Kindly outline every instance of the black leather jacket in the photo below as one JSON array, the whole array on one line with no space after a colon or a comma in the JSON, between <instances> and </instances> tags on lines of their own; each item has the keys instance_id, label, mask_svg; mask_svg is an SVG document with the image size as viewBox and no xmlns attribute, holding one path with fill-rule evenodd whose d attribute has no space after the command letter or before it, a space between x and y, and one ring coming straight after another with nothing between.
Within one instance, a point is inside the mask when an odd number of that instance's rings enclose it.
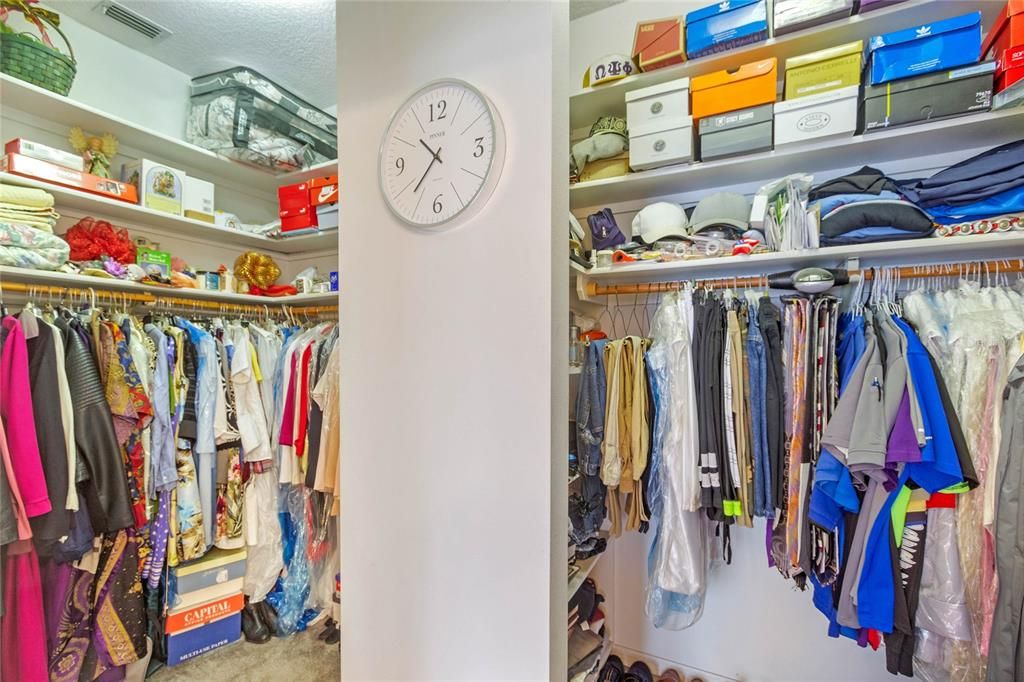
<instances>
[{"instance_id":1,"label":"black leather jacket","mask_svg":"<svg viewBox=\"0 0 1024 682\"><path fill-rule=\"evenodd\" d=\"M78 332L83 328L78 321L61 318L56 323L64 336L66 347L65 365L74 408L75 437L80 469L83 465L87 477L78 476L80 493L84 495L94 533L100 534L134 526L127 476L114 429L111 412L94 358Z\"/></svg>"}]
</instances>

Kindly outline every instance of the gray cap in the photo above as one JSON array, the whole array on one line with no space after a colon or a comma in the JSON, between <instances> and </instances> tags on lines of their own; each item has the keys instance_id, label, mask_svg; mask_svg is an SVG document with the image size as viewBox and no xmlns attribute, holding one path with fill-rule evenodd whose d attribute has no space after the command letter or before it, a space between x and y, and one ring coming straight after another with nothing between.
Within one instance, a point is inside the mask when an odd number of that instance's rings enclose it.
<instances>
[{"instance_id":1,"label":"gray cap","mask_svg":"<svg viewBox=\"0 0 1024 682\"><path fill-rule=\"evenodd\" d=\"M690 217L691 231L695 234L708 229L717 228L724 229L729 232L741 233L749 229L750 206L748 201L743 195L727 192L719 192L703 198L695 207Z\"/></svg>"}]
</instances>

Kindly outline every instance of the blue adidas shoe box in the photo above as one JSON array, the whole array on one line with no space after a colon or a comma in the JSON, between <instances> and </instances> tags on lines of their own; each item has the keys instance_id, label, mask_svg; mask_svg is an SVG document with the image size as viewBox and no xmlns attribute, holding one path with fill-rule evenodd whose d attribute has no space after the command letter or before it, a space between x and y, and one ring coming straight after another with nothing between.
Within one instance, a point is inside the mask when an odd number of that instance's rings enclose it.
<instances>
[{"instance_id":1,"label":"blue adidas shoe box","mask_svg":"<svg viewBox=\"0 0 1024 682\"><path fill-rule=\"evenodd\" d=\"M910 77L975 63L980 60L982 32L980 11L874 37L869 42L869 67L870 84L875 85L902 78Z\"/></svg>"},{"instance_id":2,"label":"blue adidas shoe box","mask_svg":"<svg viewBox=\"0 0 1024 682\"><path fill-rule=\"evenodd\" d=\"M710 54L725 51L740 46L764 40L768 37L768 20L766 0L723 0L723 1L691 12L686 15L686 47L687 57L691 59Z\"/></svg>"}]
</instances>

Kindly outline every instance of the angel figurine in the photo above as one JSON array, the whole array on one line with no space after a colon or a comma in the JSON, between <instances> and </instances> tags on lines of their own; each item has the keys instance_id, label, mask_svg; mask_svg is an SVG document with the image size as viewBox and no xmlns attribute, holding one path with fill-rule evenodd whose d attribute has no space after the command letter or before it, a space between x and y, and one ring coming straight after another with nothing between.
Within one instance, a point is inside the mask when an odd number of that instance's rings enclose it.
<instances>
[{"instance_id":1,"label":"angel figurine","mask_svg":"<svg viewBox=\"0 0 1024 682\"><path fill-rule=\"evenodd\" d=\"M86 172L102 178L111 179L110 168L113 157L118 152L118 141L113 135L106 133L101 136L93 135L84 132L81 128L76 126L70 130L68 139L75 151L82 155L86 162Z\"/></svg>"}]
</instances>

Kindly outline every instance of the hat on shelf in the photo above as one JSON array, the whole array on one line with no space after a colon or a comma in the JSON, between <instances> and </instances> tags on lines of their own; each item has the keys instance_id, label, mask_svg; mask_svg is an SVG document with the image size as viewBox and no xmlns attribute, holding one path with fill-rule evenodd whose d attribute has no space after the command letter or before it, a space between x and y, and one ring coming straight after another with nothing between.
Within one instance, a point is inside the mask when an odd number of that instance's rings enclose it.
<instances>
[{"instance_id":1,"label":"hat on shelf","mask_svg":"<svg viewBox=\"0 0 1024 682\"><path fill-rule=\"evenodd\" d=\"M736 193L726 192L719 192L703 198L695 207L690 217L691 230L693 234L719 232L729 239L735 239L749 229L750 204L744 196Z\"/></svg>"},{"instance_id":2,"label":"hat on shelf","mask_svg":"<svg viewBox=\"0 0 1024 682\"><path fill-rule=\"evenodd\" d=\"M645 207L637 213L632 222L632 235L633 239L648 245L667 238L676 238L681 239L687 237L689 233L688 226L689 222L685 212L680 205L665 202L656 202Z\"/></svg>"},{"instance_id":3,"label":"hat on shelf","mask_svg":"<svg viewBox=\"0 0 1024 682\"><path fill-rule=\"evenodd\" d=\"M635 69L631 59L625 55L613 54L604 57L593 63L584 74L583 83L584 88L591 87L601 84L614 81L631 75Z\"/></svg>"}]
</instances>

